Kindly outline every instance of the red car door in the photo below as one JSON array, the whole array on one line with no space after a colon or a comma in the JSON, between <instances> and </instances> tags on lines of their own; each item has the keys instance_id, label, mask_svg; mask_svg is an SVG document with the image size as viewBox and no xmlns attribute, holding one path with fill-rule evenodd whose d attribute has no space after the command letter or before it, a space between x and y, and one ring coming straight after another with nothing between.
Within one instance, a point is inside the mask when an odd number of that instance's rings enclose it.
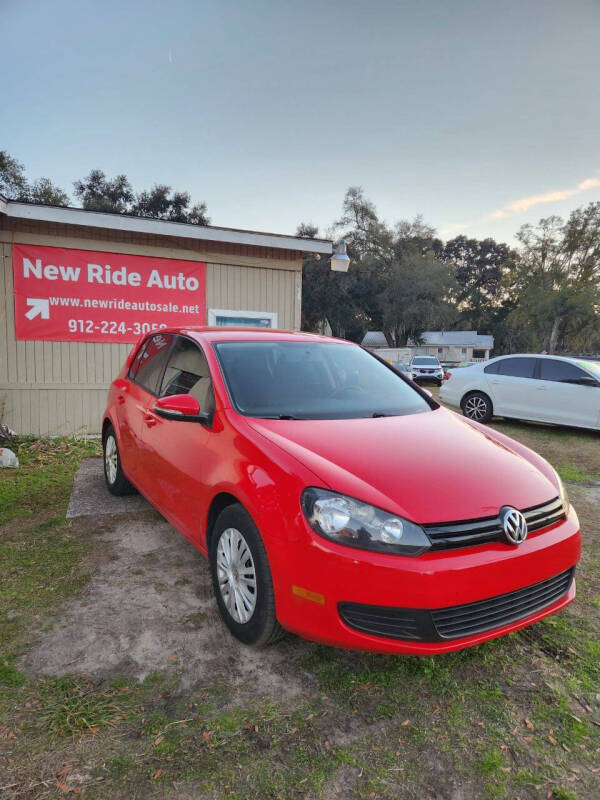
<instances>
[{"instance_id":1,"label":"red car door","mask_svg":"<svg viewBox=\"0 0 600 800\"><path fill-rule=\"evenodd\" d=\"M142 433L149 420L148 410L154 405L158 384L162 377L173 335L159 333L148 337L140 347L131 365L127 378L121 381L118 386L119 392L117 396L117 412L120 435L120 445L121 457L125 472L145 495L148 489L144 466L145 455Z\"/></svg>"},{"instance_id":2,"label":"red car door","mask_svg":"<svg viewBox=\"0 0 600 800\"><path fill-rule=\"evenodd\" d=\"M196 538L201 529L202 512L207 502L206 455L207 443L211 435L210 422L206 425L196 422L164 419L150 410L142 429L142 437L144 484L151 485L152 497L161 510L175 526L192 538ZM205 357L199 345L187 337L177 336L171 349L158 393L159 397L191 393L198 401L202 412L214 413L214 396L209 368Z\"/></svg>"}]
</instances>

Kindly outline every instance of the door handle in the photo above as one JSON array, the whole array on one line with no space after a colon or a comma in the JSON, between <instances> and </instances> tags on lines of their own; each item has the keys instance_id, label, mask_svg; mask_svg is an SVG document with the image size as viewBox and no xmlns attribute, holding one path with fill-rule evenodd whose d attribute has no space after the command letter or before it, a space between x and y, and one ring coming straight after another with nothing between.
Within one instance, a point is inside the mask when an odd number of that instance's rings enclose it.
<instances>
[{"instance_id":1,"label":"door handle","mask_svg":"<svg viewBox=\"0 0 600 800\"><path fill-rule=\"evenodd\" d=\"M159 421L158 417L149 409L144 409L144 413L143 417L144 421L148 427L152 427L156 425Z\"/></svg>"}]
</instances>

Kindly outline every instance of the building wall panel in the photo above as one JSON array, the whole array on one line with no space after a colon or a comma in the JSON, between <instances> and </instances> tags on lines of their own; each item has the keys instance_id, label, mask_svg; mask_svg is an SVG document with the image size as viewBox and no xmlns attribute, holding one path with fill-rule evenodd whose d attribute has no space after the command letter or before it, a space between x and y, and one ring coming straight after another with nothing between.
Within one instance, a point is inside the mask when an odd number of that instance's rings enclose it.
<instances>
[{"instance_id":1,"label":"building wall panel","mask_svg":"<svg viewBox=\"0 0 600 800\"><path fill-rule=\"evenodd\" d=\"M19 232L0 230L0 420L20 434L49 435L73 435L99 433L108 386L121 367L131 348L131 344L15 341L12 263L12 241L22 241L50 245L131 253L203 260L207 262L206 308L277 312L279 328L299 329L301 264L297 254L292 258L284 251L271 251L256 255L256 248L239 248L239 255L228 248L217 254L191 251L181 242L171 249L131 237L131 241L111 241L100 238L84 239L58 231L40 233L40 227L31 226ZM226 258L241 263L224 263Z\"/></svg>"}]
</instances>

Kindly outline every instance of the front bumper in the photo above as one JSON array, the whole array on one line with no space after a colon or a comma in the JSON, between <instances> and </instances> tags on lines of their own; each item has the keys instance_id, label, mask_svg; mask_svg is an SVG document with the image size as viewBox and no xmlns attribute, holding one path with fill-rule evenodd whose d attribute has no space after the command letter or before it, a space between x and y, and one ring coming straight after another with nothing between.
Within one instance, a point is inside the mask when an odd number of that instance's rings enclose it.
<instances>
[{"instance_id":1,"label":"front bumper","mask_svg":"<svg viewBox=\"0 0 600 800\"><path fill-rule=\"evenodd\" d=\"M443 374L436 374L434 373L424 374L417 373L412 375L415 382L426 382L428 381L436 383L441 384L443 380Z\"/></svg>"},{"instance_id":2,"label":"front bumper","mask_svg":"<svg viewBox=\"0 0 600 800\"><path fill-rule=\"evenodd\" d=\"M419 641L389 637L357 630L342 619L339 604L356 604L427 612L484 601L538 584L575 567L580 557L580 532L576 514L572 508L566 519L544 530L533 533L518 547L497 543L427 554L414 558L352 550L321 539L307 529L309 540L304 546L287 547L283 553L272 553L275 583L278 618L284 627L308 639L340 647L381 652L426 655L446 652L472 646L522 628L558 611L575 598L575 582L571 581L565 594L527 615L491 629L456 638ZM304 587L309 593L301 597L292 587Z\"/></svg>"}]
</instances>

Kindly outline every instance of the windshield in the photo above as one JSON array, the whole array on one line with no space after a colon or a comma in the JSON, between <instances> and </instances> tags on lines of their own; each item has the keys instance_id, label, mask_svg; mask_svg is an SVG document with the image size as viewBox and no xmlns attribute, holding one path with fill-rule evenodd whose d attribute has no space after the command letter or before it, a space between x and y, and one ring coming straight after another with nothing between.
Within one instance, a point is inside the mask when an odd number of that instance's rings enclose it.
<instances>
[{"instance_id":1,"label":"windshield","mask_svg":"<svg viewBox=\"0 0 600 800\"><path fill-rule=\"evenodd\" d=\"M438 366L439 364L438 359L434 357L415 357L412 363L415 365L431 365Z\"/></svg>"},{"instance_id":2,"label":"windshield","mask_svg":"<svg viewBox=\"0 0 600 800\"><path fill-rule=\"evenodd\" d=\"M274 418L319 419L341 419L403 415L425 412L431 409L431 405L403 379L367 352L356 346L335 343L267 341L263 342L230 342L214 344L231 398L238 411L248 416Z\"/></svg>"}]
</instances>

